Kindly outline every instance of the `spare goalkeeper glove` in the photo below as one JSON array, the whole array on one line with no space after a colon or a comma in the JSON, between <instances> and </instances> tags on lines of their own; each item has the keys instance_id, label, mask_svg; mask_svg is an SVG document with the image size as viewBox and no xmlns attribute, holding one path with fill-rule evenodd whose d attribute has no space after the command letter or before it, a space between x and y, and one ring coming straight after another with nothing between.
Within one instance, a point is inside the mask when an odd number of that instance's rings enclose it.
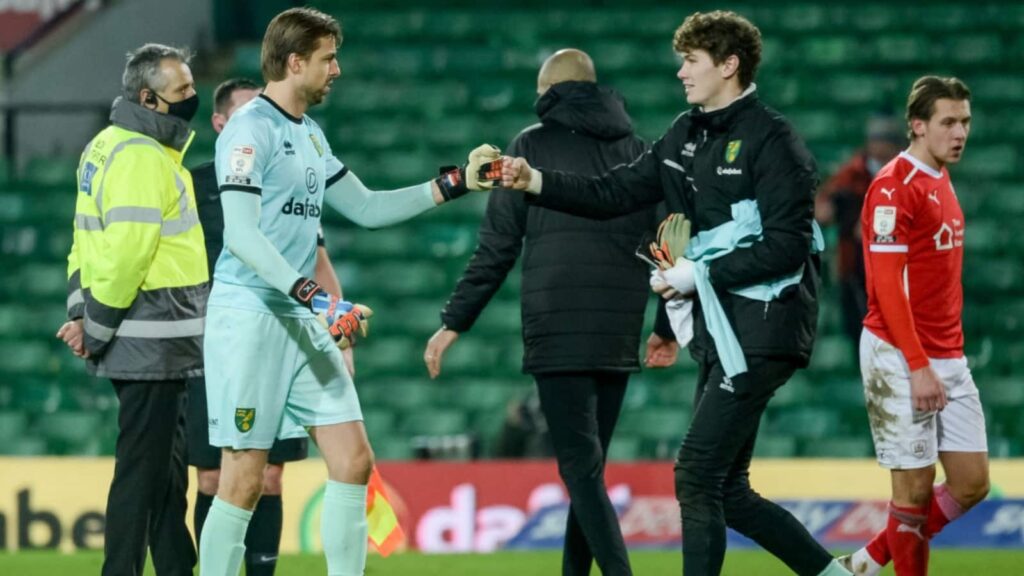
<instances>
[{"instance_id":1,"label":"spare goalkeeper glove","mask_svg":"<svg viewBox=\"0 0 1024 576\"><path fill-rule=\"evenodd\" d=\"M328 331L337 343L338 347L344 350L354 345L357 337L366 337L368 333L368 320L373 314L372 309L364 305L350 303L327 293L313 280L306 278L299 278L293 286L290 295L313 312L321 323Z\"/></svg>"},{"instance_id":2,"label":"spare goalkeeper glove","mask_svg":"<svg viewBox=\"0 0 1024 576\"><path fill-rule=\"evenodd\" d=\"M659 264L660 268L664 270L673 267L678 259L683 258L690 239L691 224L682 213L672 213L658 227L657 241L650 244L649 249L651 254Z\"/></svg>"},{"instance_id":3,"label":"spare goalkeeper glove","mask_svg":"<svg viewBox=\"0 0 1024 576\"><path fill-rule=\"evenodd\" d=\"M470 191L482 191L490 189L501 180L501 170L502 166L499 149L488 144L483 144L472 151L469 155L467 164L461 168L456 166L446 166L441 168L439 177L434 180L446 202L465 195Z\"/></svg>"}]
</instances>

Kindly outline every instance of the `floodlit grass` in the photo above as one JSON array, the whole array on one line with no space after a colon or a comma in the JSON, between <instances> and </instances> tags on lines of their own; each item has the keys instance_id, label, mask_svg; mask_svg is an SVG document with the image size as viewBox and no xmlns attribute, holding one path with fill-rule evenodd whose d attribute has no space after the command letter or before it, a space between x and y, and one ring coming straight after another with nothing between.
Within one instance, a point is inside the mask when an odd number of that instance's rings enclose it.
<instances>
[{"instance_id":1,"label":"floodlit grass","mask_svg":"<svg viewBox=\"0 0 1024 576\"><path fill-rule=\"evenodd\" d=\"M560 574L560 552L505 552L487 555L422 555L413 553L399 554L386 559L375 556L368 558L366 576L535 576ZM7 576L99 575L102 559L99 553L62 554L49 552L0 553L0 574ZM962 576L968 574L1018 574L1024 564L1024 551L938 550L933 552L929 576ZM758 551L734 551L727 554L722 576L787 576L792 574L784 565L766 553ZM681 554L671 551L633 551L630 556L636 576L681 575ZM315 555L285 555L278 564L277 576L317 576L327 573L323 557ZM146 572L147 576L154 575L151 565ZM882 574L892 575L891 567ZM596 567L592 574L600 574Z\"/></svg>"}]
</instances>

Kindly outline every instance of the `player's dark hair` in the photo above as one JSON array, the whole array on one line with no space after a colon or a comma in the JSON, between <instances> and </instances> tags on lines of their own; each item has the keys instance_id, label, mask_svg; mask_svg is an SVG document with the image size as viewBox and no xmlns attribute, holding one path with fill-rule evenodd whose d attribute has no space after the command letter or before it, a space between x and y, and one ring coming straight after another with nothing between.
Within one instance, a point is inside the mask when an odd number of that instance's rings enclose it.
<instances>
[{"instance_id":1,"label":"player's dark hair","mask_svg":"<svg viewBox=\"0 0 1024 576\"><path fill-rule=\"evenodd\" d=\"M745 18L731 11L713 11L706 13L697 12L689 16L675 32L673 40L673 47L676 52L681 53L700 49L707 51L716 65L722 64L730 55L735 55L739 60L738 77L741 87L745 89L753 82L761 60L762 48L761 34L758 28Z\"/></svg>"},{"instance_id":2,"label":"player's dark hair","mask_svg":"<svg viewBox=\"0 0 1024 576\"><path fill-rule=\"evenodd\" d=\"M306 60L317 48L321 39L332 36L336 44L340 44L342 36L340 23L329 15L311 8L291 8L277 15L268 25L263 40L261 54L261 66L264 80L268 82L283 80L286 76L286 69L289 56L294 53Z\"/></svg>"},{"instance_id":3,"label":"player's dark hair","mask_svg":"<svg viewBox=\"0 0 1024 576\"><path fill-rule=\"evenodd\" d=\"M224 114L230 106L232 97L235 92L239 90L260 90L261 86L249 79L240 77L226 80L217 86L214 92L213 98L214 102L214 111L219 114Z\"/></svg>"},{"instance_id":4,"label":"player's dark hair","mask_svg":"<svg viewBox=\"0 0 1024 576\"><path fill-rule=\"evenodd\" d=\"M906 119L908 126L908 139L915 140L915 135L910 125L914 119L929 121L935 112L935 102L940 99L948 99L958 101L971 101L971 92L964 82L954 77L923 76L915 81L908 97L906 112Z\"/></svg>"}]
</instances>

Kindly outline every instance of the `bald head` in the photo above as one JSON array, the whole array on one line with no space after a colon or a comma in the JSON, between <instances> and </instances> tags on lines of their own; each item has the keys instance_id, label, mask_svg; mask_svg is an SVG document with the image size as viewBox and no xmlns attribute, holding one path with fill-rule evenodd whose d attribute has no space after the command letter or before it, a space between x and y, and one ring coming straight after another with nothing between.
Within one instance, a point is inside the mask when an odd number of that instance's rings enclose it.
<instances>
[{"instance_id":1,"label":"bald head","mask_svg":"<svg viewBox=\"0 0 1024 576\"><path fill-rule=\"evenodd\" d=\"M538 76L538 94L542 95L554 84L569 81L596 82L596 74L593 62L589 56L581 50L568 48L557 51L544 62Z\"/></svg>"}]
</instances>

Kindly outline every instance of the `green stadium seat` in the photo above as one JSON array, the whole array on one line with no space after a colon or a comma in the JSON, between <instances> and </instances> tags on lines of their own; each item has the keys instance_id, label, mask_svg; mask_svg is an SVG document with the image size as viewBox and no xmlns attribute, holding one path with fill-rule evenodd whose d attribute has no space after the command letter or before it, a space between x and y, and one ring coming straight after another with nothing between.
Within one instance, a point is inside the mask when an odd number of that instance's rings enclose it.
<instances>
[{"instance_id":1,"label":"green stadium seat","mask_svg":"<svg viewBox=\"0 0 1024 576\"><path fill-rule=\"evenodd\" d=\"M639 437L616 434L612 439L607 452L607 459L610 461L629 461L639 459L642 455L642 441Z\"/></svg>"},{"instance_id":2,"label":"green stadium seat","mask_svg":"<svg viewBox=\"0 0 1024 576\"><path fill-rule=\"evenodd\" d=\"M673 408L647 408L631 410L622 414L615 431L649 440L671 440L676 443L684 438L689 427L691 415L688 410Z\"/></svg>"},{"instance_id":3,"label":"green stadium seat","mask_svg":"<svg viewBox=\"0 0 1024 576\"><path fill-rule=\"evenodd\" d=\"M14 412L8 411L0 412L0 446L9 442L22 436L27 428L28 420L26 413L20 411Z\"/></svg>"},{"instance_id":4,"label":"green stadium seat","mask_svg":"<svg viewBox=\"0 0 1024 576\"><path fill-rule=\"evenodd\" d=\"M25 172L31 175L34 182L50 185L67 185L73 188L76 180L76 173L78 165L78 157L65 157L59 156L38 157L30 159Z\"/></svg>"},{"instance_id":5,"label":"green stadium seat","mask_svg":"<svg viewBox=\"0 0 1024 576\"><path fill-rule=\"evenodd\" d=\"M1019 216L1024 215L1024 184L1009 184L1005 185L993 184L982 195L986 212L996 217ZM968 221L968 232L965 241L969 242L974 233L975 221ZM960 197L961 204L964 198Z\"/></svg>"},{"instance_id":6,"label":"green stadium seat","mask_svg":"<svg viewBox=\"0 0 1024 576\"><path fill-rule=\"evenodd\" d=\"M1017 74L991 74L982 76L972 77L967 79L972 92L972 97L975 102L984 102L988 105L996 105L1002 102L1009 104L1018 105L1024 100L1024 78ZM979 150L972 150L965 157L978 155Z\"/></svg>"},{"instance_id":7,"label":"green stadium seat","mask_svg":"<svg viewBox=\"0 0 1024 576\"><path fill-rule=\"evenodd\" d=\"M413 339L401 336L383 336L369 338L366 343L358 347L355 353L357 370L367 376L373 376L385 374L412 374L421 373L425 375L425 370L422 365L422 345Z\"/></svg>"},{"instance_id":8,"label":"green stadium seat","mask_svg":"<svg viewBox=\"0 0 1024 576\"><path fill-rule=\"evenodd\" d=\"M771 406L768 407L770 411L767 429L768 433L788 435L804 439L823 438L835 434L840 431L841 423L839 418L834 410L822 407L795 407L784 410L771 410Z\"/></svg>"},{"instance_id":9,"label":"green stadium seat","mask_svg":"<svg viewBox=\"0 0 1024 576\"><path fill-rule=\"evenodd\" d=\"M812 359L812 367L816 370L840 370L849 372L857 370L856 347L845 335L835 335L833 336L823 336L818 338L815 344Z\"/></svg>"},{"instance_id":10,"label":"green stadium seat","mask_svg":"<svg viewBox=\"0 0 1024 576\"><path fill-rule=\"evenodd\" d=\"M58 412L40 417L37 422L38 429L42 436L47 439L50 449L65 454L98 454L100 450L100 441L96 434L101 425L101 414L94 412Z\"/></svg>"},{"instance_id":11,"label":"green stadium seat","mask_svg":"<svg viewBox=\"0 0 1024 576\"><path fill-rule=\"evenodd\" d=\"M976 13L970 4L934 4L923 10L917 10L913 11L914 24L922 30L934 32L951 31L961 31L966 23L974 22Z\"/></svg>"},{"instance_id":12,"label":"green stadium seat","mask_svg":"<svg viewBox=\"0 0 1024 576\"><path fill-rule=\"evenodd\" d=\"M325 241L328 236L332 237L330 249L347 258L357 258L375 261L390 259L402 259L415 256L411 235L407 229L389 228L371 231L349 227L344 229L324 229Z\"/></svg>"},{"instance_id":13,"label":"green stadium seat","mask_svg":"<svg viewBox=\"0 0 1024 576\"><path fill-rule=\"evenodd\" d=\"M53 361L55 357L51 350L50 344L38 341L29 340L13 341L15 340L3 341L4 354L0 355L0 372L31 374L50 372L54 366ZM59 326L54 326L54 333Z\"/></svg>"},{"instance_id":14,"label":"green stadium seat","mask_svg":"<svg viewBox=\"0 0 1024 576\"><path fill-rule=\"evenodd\" d=\"M21 222L27 218L30 204L29 200L30 196L26 193L14 192L0 192L0 221L6 224Z\"/></svg>"},{"instance_id":15,"label":"green stadium seat","mask_svg":"<svg viewBox=\"0 0 1024 576\"><path fill-rule=\"evenodd\" d=\"M984 298L1002 292L1019 291L1024 275L1024 265L1015 259L995 258L973 258L969 274L965 274L963 280L966 294L975 294Z\"/></svg>"},{"instance_id":16,"label":"green stadium seat","mask_svg":"<svg viewBox=\"0 0 1024 576\"><path fill-rule=\"evenodd\" d=\"M760 458L790 458L796 456L797 452L797 440L793 436L785 435L774 435L762 433L760 433L755 445L754 456Z\"/></svg>"},{"instance_id":17,"label":"green stadium seat","mask_svg":"<svg viewBox=\"0 0 1024 576\"><path fill-rule=\"evenodd\" d=\"M1002 241L1005 231L1005 227L997 218L989 219L978 218L968 221L964 241L964 248L971 254L975 253L992 255L999 254Z\"/></svg>"},{"instance_id":18,"label":"green stadium seat","mask_svg":"<svg viewBox=\"0 0 1024 576\"><path fill-rule=\"evenodd\" d=\"M48 454L47 442L43 438L37 437L22 437L13 439L0 445L0 454L11 456L42 456Z\"/></svg>"},{"instance_id":19,"label":"green stadium seat","mask_svg":"<svg viewBox=\"0 0 1024 576\"><path fill-rule=\"evenodd\" d=\"M851 437L830 437L811 439L805 442L800 452L801 456L820 458L867 458L874 455L873 445L870 437L859 436Z\"/></svg>"},{"instance_id":20,"label":"green stadium seat","mask_svg":"<svg viewBox=\"0 0 1024 576\"><path fill-rule=\"evenodd\" d=\"M1003 144L983 147L979 146L972 149L969 154L965 154L962 160L955 169L959 177L968 179L975 178L984 180L989 179L1005 179L1010 178L1017 174L1017 166L1021 160L1017 147L1011 144Z\"/></svg>"},{"instance_id":21,"label":"green stadium seat","mask_svg":"<svg viewBox=\"0 0 1024 576\"><path fill-rule=\"evenodd\" d=\"M24 293L32 294L37 297L54 296L62 299L66 297L67 291L67 264L51 264L31 263L19 268L18 277L8 279L16 288Z\"/></svg>"},{"instance_id":22,"label":"green stadium seat","mask_svg":"<svg viewBox=\"0 0 1024 576\"><path fill-rule=\"evenodd\" d=\"M989 379L979 384L980 392L983 404L994 407L1019 407L1024 406L1024 383L1018 378L1002 378L998 379Z\"/></svg>"},{"instance_id":23,"label":"green stadium seat","mask_svg":"<svg viewBox=\"0 0 1024 576\"><path fill-rule=\"evenodd\" d=\"M371 407L363 408L363 421L368 435L371 440L378 437L394 433L397 418L395 412L387 408Z\"/></svg>"},{"instance_id":24,"label":"green stadium seat","mask_svg":"<svg viewBox=\"0 0 1024 576\"><path fill-rule=\"evenodd\" d=\"M881 35L875 38L873 44L875 56L874 62L890 66L907 66L927 63L936 54L929 36L901 33L889 35Z\"/></svg>"},{"instance_id":25,"label":"green stadium seat","mask_svg":"<svg viewBox=\"0 0 1024 576\"><path fill-rule=\"evenodd\" d=\"M839 122L839 111L828 109L821 109L817 110L810 110L794 111L787 116L797 130L806 140L811 141L829 139L835 134Z\"/></svg>"},{"instance_id":26,"label":"green stadium seat","mask_svg":"<svg viewBox=\"0 0 1024 576\"><path fill-rule=\"evenodd\" d=\"M774 409L790 406L799 406L806 405L811 402L816 398L817 391L805 371L798 371L782 386L776 390L773 397L770 401L769 406Z\"/></svg>"},{"instance_id":27,"label":"green stadium seat","mask_svg":"<svg viewBox=\"0 0 1024 576\"><path fill-rule=\"evenodd\" d=\"M426 409L438 404L440 393L432 385L425 381L405 380L391 381L375 381L371 379L361 379L362 384L359 388L359 394L363 404L368 408L386 408L402 413ZM357 359L357 372L360 366ZM424 370L424 380L426 376Z\"/></svg>"},{"instance_id":28,"label":"green stadium seat","mask_svg":"<svg viewBox=\"0 0 1024 576\"><path fill-rule=\"evenodd\" d=\"M388 435L390 436L371 437L370 442L377 460L406 460L412 458L413 454L410 440L400 435Z\"/></svg>"},{"instance_id":29,"label":"green stadium seat","mask_svg":"<svg viewBox=\"0 0 1024 576\"><path fill-rule=\"evenodd\" d=\"M1024 444L1017 438L995 437L989 437L988 442L989 456L992 458L1007 458L1018 457L1024 454Z\"/></svg>"},{"instance_id":30,"label":"green stadium seat","mask_svg":"<svg viewBox=\"0 0 1024 576\"><path fill-rule=\"evenodd\" d=\"M842 66L847 63L860 57L862 49L862 42L856 38L831 35L812 37L802 40L798 45L797 51L805 56L805 61L809 66L829 69Z\"/></svg>"},{"instance_id":31,"label":"green stadium seat","mask_svg":"<svg viewBox=\"0 0 1024 576\"><path fill-rule=\"evenodd\" d=\"M422 296L441 293L451 288L445 272L432 262L422 260L409 262L390 260L390 261L364 266L365 277L373 279L372 289L381 294L388 294L393 297L416 296Z\"/></svg>"},{"instance_id":32,"label":"green stadium seat","mask_svg":"<svg viewBox=\"0 0 1024 576\"><path fill-rule=\"evenodd\" d=\"M533 384L530 378L524 375L521 381L515 381L510 385L495 382L494 378L476 380L472 379L458 380L450 383L445 387L444 394L447 405L467 411L488 411L492 413L503 412L509 401L529 391Z\"/></svg>"},{"instance_id":33,"label":"green stadium seat","mask_svg":"<svg viewBox=\"0 0 1024 576\"><path fill-rule=\"evenodd\" d=\"M404 433L408 435L443 436L467 433L468 425L467 417L465 411L436 408L429 411L417 410L404 414L397 419L397 427Z\"/></svg>"}]
</instances>

